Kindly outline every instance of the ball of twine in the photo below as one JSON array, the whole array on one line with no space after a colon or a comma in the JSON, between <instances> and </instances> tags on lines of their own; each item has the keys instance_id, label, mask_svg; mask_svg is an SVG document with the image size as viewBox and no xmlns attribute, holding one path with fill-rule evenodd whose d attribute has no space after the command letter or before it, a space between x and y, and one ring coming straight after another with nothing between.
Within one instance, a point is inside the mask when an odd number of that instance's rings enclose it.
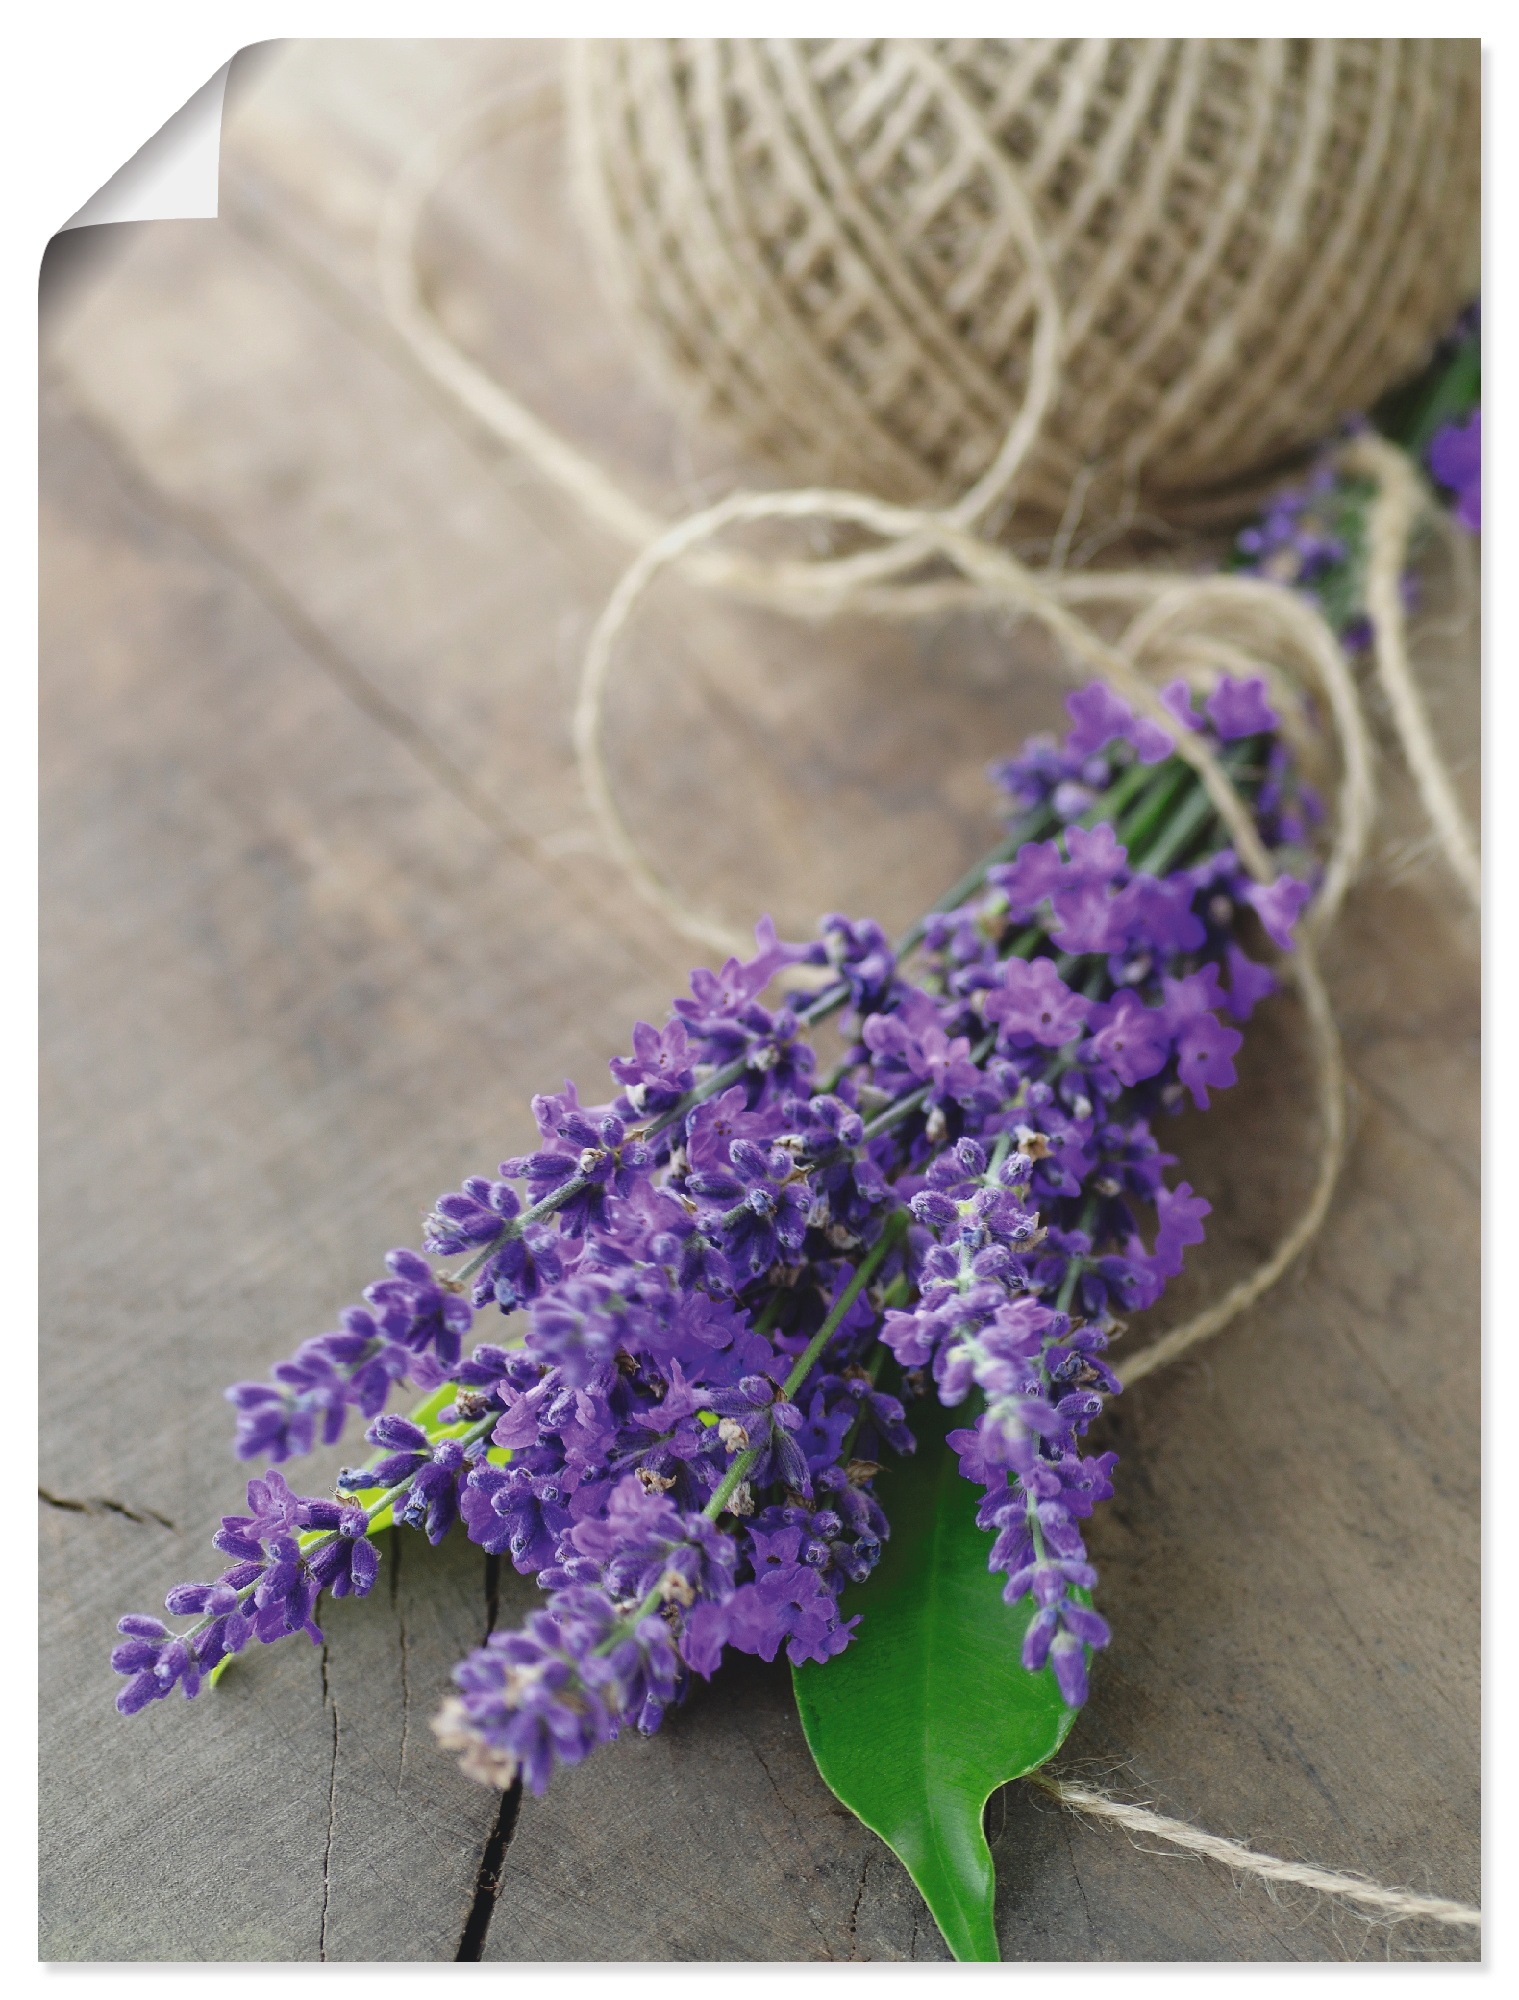
<instances>
[{"instance_id":1,"label":"ball of twine","mask_svg":"<svg viewBox=\"0 0 1519 2000\"><path fill-rule=\"evenodd\" d=\"M1479 56L1475 40L1135 40L985 41L603 40L582 45L572 69L572 142L581 207L608 284L685 400L786 476L931 508L961 502L987 533L1007 526L1002 467L1017 463L1016 525L1192 513L1262 475L1412 371L1476 287L1479 251Z\"/></svg>"}]
</instances>

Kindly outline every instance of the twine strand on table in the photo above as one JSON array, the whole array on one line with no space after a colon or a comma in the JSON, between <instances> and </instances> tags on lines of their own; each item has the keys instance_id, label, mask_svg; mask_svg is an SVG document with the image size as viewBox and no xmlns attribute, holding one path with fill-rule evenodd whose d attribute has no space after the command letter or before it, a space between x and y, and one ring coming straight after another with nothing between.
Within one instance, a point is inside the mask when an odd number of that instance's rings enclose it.
<instances>
[{"instance_id":1,"label":"twine strand on table","mask_svg":"<svg viewBox=\"0 0 1519 2000\"><path fill-rule=\"evenodd\" d=\"M1451 1899L1381 1885L1366 1877L1290 1861L1264 1853L1100 1791L1038 1771L1025 1780L1073 1811L1123 1826L1133 1834L1154 1837L1264 1881L1299 1886L1358 1903L1380 1915L1394 1919L1425 1920L1456 1927L1481 1928L1481 1910Z\"/></svg>"},{"instance_id":2,"label":"twine strand on table","mask_svg":"<svg viewBox=\"0 0 1519 2000\"><path fill-rule=\"evenodd\" d=\"M1365 587L1366 604L1375 639L1374 658L1408 767L1415 781L1430 826L1451 869L1474 910L1481 908L1481 872L1475 837L1458 802L1450 774L1435 743L1427 713L1409 662L1402 588L1405 553L1427 501L1408 455L1370 432L1352 442L1344 454L1345 469L1373 478L1377 490L1368 524Z\"/></svg>"},{"instance_id":3,"label":"twine strand on table","mask_svg":"<svg viewBox=\"0 0 1519 2000\"><path fill-rule=\"evenodd\" d=\"M385 201L377 242L382 296L391 323L429 377L597 524L637 551L599 618L585 651L574 718L575 751L585 792L610 852L640 895L683 937L743 956L750 942L714 917L691 908L648 862L619 810L601 743L616 643L642 597L663 570L812 622L849 612L899 619L970 606L1010 610L1050 632L1069 671L1100 675L1139 712L1176 735L1176 752L1195 770L1250 876L1263 885L1276 877L1246 804L1210 747L1192 732L1177 731L1149 676L1185 664L1192 679L1240 669L1262 673L1278 694L1316 692L1327 706L1339 755L1333 834L1321 887L1287 970L1303 1002L1315 1054L1319 1141L1312 1196L1268 1257L1212 1304L1137 1355L1122 1376L1129 1387L1219 1332L1273 1286L1318 1232L1329 1207L1346 1145L1344 1068L1333 1010L1317 964L1316 942L1330 927L1364 857L1376 807L1372 747L1360 697L1339 643L1316 606L1284 586L1245 576L1180 577L1144 571L1037 572L974 528L987 511L1007 505L1059 390L1060 310L1031 219L1028 238L1037 322L1028 394L987 470L952 507L899 507L867 494L826 488L734 495L672 523L653 513L467 357L444 331L423 295L415 255L417 228L438 181L488 135L555 102L552 84L493 98L409 157ZM1377 488L1368 523L1367 594L1378 674L1436 841L1471 903L1481 906L1475 842L1458 805L1409 665L1400 583L1415 525L1431 503L1404 454L1365 435L1344 446L1340 458ZM1071 1809L1153 1836L1267 1881L1299 1884L1395 1917L1477 1926L1481 1913L1465 1905L1266 1855L1086 1787L1038 1774L1031 1780ZM877 536L876 549L810 561L767 560L710 546L722 533L759 522L829 520ZM1118 640L1107 640L1082 613L1087 608L1131 611ZM931 559L953 575L913 577Z\"/></svg>"}]
</instances>

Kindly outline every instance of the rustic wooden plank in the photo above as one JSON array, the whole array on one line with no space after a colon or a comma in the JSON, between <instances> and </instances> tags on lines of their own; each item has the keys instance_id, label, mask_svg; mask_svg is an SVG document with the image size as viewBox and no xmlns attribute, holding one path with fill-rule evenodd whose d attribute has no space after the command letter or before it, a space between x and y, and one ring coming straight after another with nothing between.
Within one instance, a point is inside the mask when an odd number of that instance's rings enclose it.
<instances>
[{"instance_id":1,"label":"rustic wooden plank","mask_svg":"<svg viewBox=\"0 0 1519 2000\"><path fill-rule=\"evenodd\" d=\"M503 115L488 143L469 150L437 188L421 235L424 281L456 338L598 461L616 469L653 508L687 506L732 483L740 470L723 441L688 433L629 348L627 331L598 294L569 192L557 90L563 55L557 43L420 44L413 62L398 61L395 44L288 43L241 79L234 70L222 163L222 213L302 272L311 287L336 297L386 345L374 238L380 205L400 160L483 105L499 100ZM522 480L522 472L503 460L502 475Z\"/></svg>"},{"instance_id":2,"label":"rustic wooden plank","mask_svg":"<svg viewBox=\"0 0 1519 2000\"><path fill-rule=\"evenodd\" d=\"M61 1500L107 1499L139 1516L49 1508L46 1951L63 1958L452 1958L496 1812L425 1740L449 1661L484 1628L479 1554L408 1545L395 1595L334 1610L325 1655L278 1649L238 1667L223 1697L116 1725L101 1657L111 1617L200 1566L206 1530L235 1494L217 1391L325 1322L437 1188L522 1142L527 1094L566 1071L592 1085L632 1014L661 1010L689 955L635 908L590 849L565 731L573 668L619 556L438 406L378 323L368 249L379 192L406 145L485 82L543 66L540 47L296 44L252 82L228 134L229 220L141 231L51 332L58 424L48 442L48 1317L44 1481ZM1302 1274L1205 1356L1137 1389L1112 1416L1125 1482L1097 1529L1106 1603L1120 1634L1066 1764L1267 1847L1471 1897L1476 1894L1476 997L1468 943L1437 873L1359 893L1331 963L1359 1088L1356 1152L1329 1231ZM1054 713L1059 682L1027 645L967 619L900 634L847 626L816 635L670 590L634 638L635 684L613 710L618 770L641 827L692 893L737 916L769 903L796 927L834 903L905 921L986 838L981 762ZM900 1868L832 1802L808 1764L782 1675L739 1664L651 1743L622 1743L520 1811L483 1950L487 1958L936 1956L941 1947ZM695 479L655 401L636 399L559 207L550 132L536 131L445 193L426 255L452 321L537 400L670 498ZM1018 1787L992 1808L1010 1958L1471 1957L1460 1933L1378 1929L1068 1821ZM1173 1142L1218 1213L1207 1252L1168 1312L1243 1270L1304 1191L1307 1086L1290 1007L1278 1002L1252 1041L1240 1090ZM1473 634L1441 640L1439 723L1460 758L1476 741ZM1396 848L1418 832L1395 772L1387 833ZM165 1857L155 1895L141 1896L135 1857L148 1838ZM531 1588L508 1576L501 1615L521 1615Z\"/></svg>"}]
</instances>

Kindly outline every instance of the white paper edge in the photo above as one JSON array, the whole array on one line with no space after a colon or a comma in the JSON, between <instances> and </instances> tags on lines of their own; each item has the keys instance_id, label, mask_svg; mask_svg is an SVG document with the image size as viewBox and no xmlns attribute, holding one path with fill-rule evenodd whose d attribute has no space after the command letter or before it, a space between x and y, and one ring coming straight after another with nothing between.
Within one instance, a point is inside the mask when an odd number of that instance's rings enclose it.
<instances>
[{"instance_id":1,"label":"white paper edge","mask_svg":"<svg viewBox=\"0 0 1519 2000\"><path fill-rule=\"evenodd\" d=\"M222 120L226 86L231 58L62 226L64 230L99 224L186 219L216 219L219 211L219 176Z\"/></svg>"}]
</instances>

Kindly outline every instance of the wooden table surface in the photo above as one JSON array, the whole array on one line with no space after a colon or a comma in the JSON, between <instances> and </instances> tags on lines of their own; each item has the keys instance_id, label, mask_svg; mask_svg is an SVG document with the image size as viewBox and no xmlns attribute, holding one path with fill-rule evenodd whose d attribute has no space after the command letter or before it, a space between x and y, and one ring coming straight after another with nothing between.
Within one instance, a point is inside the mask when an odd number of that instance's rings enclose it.
<instances>
[{"instance_id":1,"label":"wooden table surface","mask_svg":"<svg viewBox=\"0 0 1519 2000\"><path fill-rule=\"evenodd\" d=\"M737 1661L652 1740L623 1740L512 1813L436 1751L427 1726L455 1658L537 1594L466 1542L387 1541L375 1596L324 1611L325 1644L259 1649L207 1697L119 1720L106 1658L116 1617L209 1570L208 1534L242 1494L222 1392L333 1322L441 1190L526 1144L529 1095L570 1075L592 1090L636 1017L660 1020L691 959L601 857L574 777L567 721L582 644L624 557L425 381L380 314L372 249L378 200L402 156L488 88L553 74L548 44L365 41L277 45L234 68L218 220L89 230L51 256L44 297L44 707L43 1956L68 1961L942 1958L929 1915L894 1857L835 1803L809 1764L784 1669ZM1093 1536L1115 1640L1060 1767L1274 1852L1470 1900L1478 1899L1478 996L1474 932L1433 864L1391 755L1374 867L1352 898L1327 966L1353 1072L1353 1146L1329 1224L1299 1271L1207 1351L1135 1388L1108 1419L1123 1467ZM834 907L905 922L987 843L993 805L983 764L1056 716L1061 679L1035 645L983 618L809 631L667 584L639 622L611 717L617 782L639 831L689 896L741 923L767 907L793 936ZM640 491L673 514L742 475L713 443L685 444L600 300L574 233L552 107L447 179L423 231L427 278L456 337ZM1082 1823L1016 1786L990 1806L1007 1959L1288 1960L1473 1958L1470 1932L1385 1923ZM1302 1024L1280 998L1252 1026L1239 1088L1165 1137L1216 1209L1209 1242L1154 1329L1246 1268L1305 1195L1314 1142ZM1478 688L1476 634L1448 615L1434 564L1420 649L1443 739L1475 800Z\"/></svg>"}]
</instances>

